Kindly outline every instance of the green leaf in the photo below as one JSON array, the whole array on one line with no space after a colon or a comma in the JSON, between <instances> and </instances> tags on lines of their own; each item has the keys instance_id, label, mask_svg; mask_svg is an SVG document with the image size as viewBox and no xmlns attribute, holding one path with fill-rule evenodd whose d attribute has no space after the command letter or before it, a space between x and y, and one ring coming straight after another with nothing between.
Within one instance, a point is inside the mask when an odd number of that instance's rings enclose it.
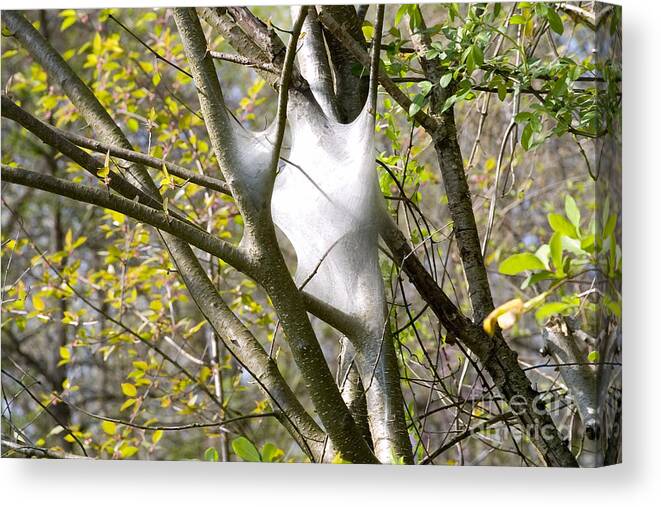
<instances>
[{"instance_id":1,"label":"green leaf","mask_svg":"<svg viewBox=\"0 0 661 507\"><path fill-rule=\"evenodd\" d=\"M136 133L139 129L139 125L138 121L134 118L129 118L127 121L127 125L130 131Z\"/></svg>"},{"instance_id":2,"label":"green leaf","mask_svg":"<svg viewBox=\"0 0 661 507\"><path fill-rule=\"evenodd\" d=\"M422 81L417 85L421 88L421 93L425 96L427 96L431 90L433 86L431 82L427 81Z\"/></svg>"},{"instance_id":3,"label":"green leaf","mask_svg":"<svg viewBox=\"0 0 661 507\"><path fill-rule=\"evenodd\" d=\"M555 275L549 271L541 271L530 276L523 282L521 286L521 290L525 290L528 286L533 286L541 281L547 280L555 278Z\"/></svg>"},{"instance_id":4,"label":"green leaf","mask_svg":"<svg viewBox=\"0 0 661 507\"><path fill-rule=\"evenodd\" d=\"M439 83L442 88L446 88L450 83L452 80L453 74L451 73L445 73L440 79Z\"/></svg>"},{"instance_id":5,"label":"green leaf","mask_svg":"<svg viewBox=\"0 0 661 507\"><path fill-rule=\"evenodd\" d=\"M514 25L520 24L524 24L527 22L523 15L513 15L510 19L509 24Z\"/></svg>"},{"instance_id":6,"label":"green leaf","mask_svg":"<svg viewBox=\"0 0 661 507\"><path fill-rule=\"evenodd\" d=\"M394 24L396 27L400 23L402 18L408 11L409 6L407 5L403 5L401 6L400 6L396 13L394 20Z\"/></svg>"},{"instance_id":7,"label":"green leaf","mask_svg":"<svg viewBox=\"0 0 661 507\"><path fill-rule=\"evenodd\" d=\"M565 198L565 212L570 222L573 224L577 231L579 230L580 220L581 216L580 211L574 199L568 194Z\"/></svg>"},{"instance_id":8,"label":"green leaf","mask_svg":"<svg viewBox=\"0 0 661 507\"><path fill-rule=\"evenodd\" d=\"M545 269L543 262L534 254L527 252L512 255L499 264L499 272L506 275L515 275L524 271L541 270Z\"/></svg>"},{"instance_id":9,"label":"green leaf","mask_svg":"<svg viewBox=\"0 0 661 507\"><path fill-rule=\"evenodd\" d=\"M554 231L563 235L576 239L577 235L575 226L571 223L563 216L559 214L552 213L547 216L549 224Z\"/></svg>"},{"instance_id":10,"label":"green leaf","mask_svg":"<svg viewBox=\"0 0 661 507\"><path fill-rule=\"evenodd\" d=\"M498 97L501 102L504 101L507 96L507 86L505 82L501 80L498 84Z\"/></svg>"},{"instance_id":11,"label":"green leaf","mask_svg":"<svg viewBox=\"0 0 661 507\"><path fill-rule=\"evenodd\" d=\"M96 32L96 33L93 39L93 46L92 44L94 54L98 54L101 52L102 42L100 32Z\"/></svg>"},{"instance_id":12,"label":"green leaf","mask_svg":"<svg viewBox=\"0 0 661 507\"><path fill-rule=\"evenodd\" d=\"M445 102L442 108L441 113L443 113L448 110L456 103L458 99L458 95L453 95L449 97L448 97Z\"/></svg>"},{"instance_id":13,"label":"green leaf","mask_svg":"<svg viewBox=\"0 0 661 507\"><path fill-rule=\"evenodd\" d=\"M599 362L600 358L600 355L598 351L594 350L595 351L591 351L588 355L588 361L592 362L593 363Z\"/></svg>"},{"instance_id":14,"label":"green leaf","mask_svg":"<svg viewBox=\"0 0 661 507\"><path fill-rule=\"evenodd\" d=\"M562 247L562 235L556 231L552 236L549 242L551 257L552 261L557 273L561 276L563 274L562 257L563 248Z\"/></svg>"},{"instance_id":15,"label":"green leaf","mask_svg":"<svg viewBox=\"0 0 661 507\"><path fill-rule=\"evenodd\" d=\"M521 135L521 144L523 148L527 151L531 148L532 144L532 138L533 130L532 126L529 122L524 128Z\"/></svg>"},{"instance_id":16,"label":"green leaf","mask_svg":"<svg viewBox=\"0 0 661 507\"><path fill-rule=\"evenodd\" d=\"M123 394L129 397L134 397L137 395L137 391L136 387L132 384L128 383L123 383L122 382L121 387Z\"/></svg>"},{"instance_id":17,"label":"green leaf","mask_svg":"<svg viewBox=\"0 0 661 507\"><path fill-rule=\"evenodd\" d=\"M541 245L535 253L535 256L540 259L546 268L549 269L550 249L549 245Z\"/></svg>"},{"instance_id":18,"label":"green leaf","mask_svg":"<svg viewBox=\"0 0 661 507\"><path fill-rule=\"evenodd\" d=\"M245 437L241 436L233 440L231 445L234 452L241 458L245 461L252 462L257 462L261 461L261 457L257 449L252 442Z\"/></svg>"},{"instance_id":19,"label":"green leaf","mask_svg":"<svg viewBox=\"0 0 661 507\"><path fill-rule=\"evenodd\" d=\"M546 17L552 30L561 35L563 34L564 30L563 22L557 12L553 8L549 6L546 13Z\"/></svg>"},{"instance_id":20,"label":"green leaf","mask_svg":"<svg viewBox=\"0 0 661 507\"><path fill-rule=\"evenodd\" d=\"M572 307L573 305L563 302L551 302L543 305L536 311L535 316L538 322L543 322L547 320L550 316L558 314L567 309Z\"/></svg>"},{"instance_id":21,"label":"green leaf","mask_svg":"<svg viewBox=\"0 0 661 507\"><path fill-rule=\"evenodd\" d=\"M213 447L210 447L205 450L204 455L204 459L207 461L215 462L219 461L219 455L217 450Z\"/></svg>"},{"instance_id":22,"label":"green leaf","mask_svg":"<svg viewBox=\"0 0 661 507\"><path fill-rule=\"evenodd\" d=\"M368 21L364 21L362 27L362 29L363 35L366 41L370 41L373 37L374 33L374 29L373 25L369 22Z\"/></svg>"},{"instance_id":23,"label":"green leaf","mask_svg":"<svg viewBox=\"0 0 661 507\"><path fill-rule=\"evenodd\" d=\"M471 49L473 60L476 66L478 67L484 64L484 57L482 49L476 44L474 44Z\"/></svg>"},{"instance_id":24,"label":"green leaf","mask_svg":"<svg viewBox=\"0 0 661 507\"><path fill-rule=\"evenodd\" d=\"M419 93L414 97L409 109L408 113L410 117L414 116L420 111L423 106L425 102L426 95Z\"/></svg>"},{"instance_id":25,"label":"green leaf","mask_svg":"<svg viewBox=\"0 0 661 507\"><path fill-rule=\"evenodd\" d=\"M617 224L617 215L613 214L611 214L603 228L603 236L604 240L608 238L614 232L616 224Z\"/></svg>"},{"instance_id":26,"label":"green leaf","mask_svg":"<svg viewBox=\"0 0 661 507\"><path fill-rule=\"evenodd\" d=\"M262 448L261 454L263 462L272 462L276 461L279 457L284 455L284 452L273 444L268 441Z\"/></svg>"}]
</instances>

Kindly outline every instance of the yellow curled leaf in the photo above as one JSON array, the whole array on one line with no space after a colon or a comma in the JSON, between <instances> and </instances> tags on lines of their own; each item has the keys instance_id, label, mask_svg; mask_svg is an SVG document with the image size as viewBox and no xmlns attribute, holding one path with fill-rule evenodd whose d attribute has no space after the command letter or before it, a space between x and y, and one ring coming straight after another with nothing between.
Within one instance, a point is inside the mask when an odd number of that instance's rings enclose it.
<instances>
[{"instance_id":1,"label":"yellow curled leaf","mask_svg":"<svg viewBox=\"0 0 661 507\"><path fill-rule=\"evenodd\" d=\"M513 326L520 316L524 309L524 302L519 298L515 298L494 309L483 321L483 329L489 336L493 336L495 333L497 324L503 329L507 329Z\"/></svg>"}]
</instances>

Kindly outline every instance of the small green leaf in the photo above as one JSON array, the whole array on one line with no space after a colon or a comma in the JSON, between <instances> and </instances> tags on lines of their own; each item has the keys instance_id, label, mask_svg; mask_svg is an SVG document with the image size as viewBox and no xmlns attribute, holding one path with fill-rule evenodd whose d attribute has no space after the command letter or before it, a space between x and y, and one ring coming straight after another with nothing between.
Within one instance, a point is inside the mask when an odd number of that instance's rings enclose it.
<instances>
[{"instance_id":1,"label":"small green leaf","mask_svg":"<svg viewBox=\"0 0 661 507\"><path fill-rule=\"evenodd\" d=\"M408 112L410 117L414 116L420 111L423 106L425 102L426 95L419 93L413 99Z\"/></svg>"},{"instance_id":2,"label":"small green leaf","mask_svg":"<svg viewBox=\"0 0 661 507\"><path fill-rule=\"evenodd\" d=\"M532 147L532 141L533 127L529 122L524 128L521 135L521 144L523 148L527 151Z\"/></svg>"},{"instance_id":3,"label":"small green leaf","mask_svg":"<svg viewBox=\"0 0 661 507\"><path fill-rule=\"evenodd\" d=\"M418 85L420 89L422 94L425 96L427 96L431 90L433 86L431 82L427 81L421 81Z\"/></svg>"},{"instance_id":4,"label":"small green leaf","mask_svg":"<svg viewBox=\"0 0 661 507\"><path fill-rule=\"evenodd\" d=\"M261 457L257 449L252 442L245 437L241 436L233 440L231 445L234 452L241 458L245 461L252 462L257 462L261 461Z\"/></svg>"},{"instance_id":5,"label":"small green leaf","mask_svg":"<svg viewBox=\"0 0 661 507\"><path fill-rule=\"evenodd\" d=\"M372 24L367 21L363 21L362 29L363 35L366 41L370 41L373 37L374 33L374 28Z\"/></svg>"},{"instance_id":6,"label":"small green leaf","mask_svg":"<svg viewBox=\"0 0 661 507\"><path fill-rule=\"evenodd\" d=\"M219 455L217 450L213 447L210 447L205 450L204 455L204 460L208 461L215 462L219 461Z\"/></svg>"},{"instance_id":7,"label":"small green leaf","mask_svg":"<svg viewBox=\"0 0 661 507\"><path fill-rule=\"evenodd\" d=\"M594 350L595 351L591 351L588 355L588 360L593 363L599 362L600 358L600 355L598 351Z\"/></svg>"},{"instance_id":8,"label":"small green leaf","mask_svg":"<svg viewBox=\"0 0 661 507\"><path fill-rule=\"evenodd\" d=\"M94 54L100 54L102 46L102 41L100 32L97 31L93 39L93 46L92 44Z\"/></svg>"},{"instance_id":9,"label":"small green leaf","mask_svg":"<svg viewBox=\"0 0 661 507\"><path fill-rule=\"evenodd\" d=\"M273 444L268 441L262 448L261 454L263 462L272 462L276 461L279 457L284 455L284 452Z\"/></svg>"},{"instance_id":10,"label":"small green leaf","mask_svg":"<svg viewBox=\"0 0 661 507\"><path fill-rule=\"evenodd\" d=\"M554 266L558 275L563 275L562 256L563 249L562 246L562 236L559 232L555 232L552 236L549 242L551 258Z\"/></svg>"},{"instance_id":11,"label":"small green leaf","mask_svg":"<svg viewBox=\"0 0 661 507\"><path fill-rule=\"evenodd\" d=\"M564 216L559 214L552 213L547 216L550 225L552 229L556 232L574 239L576 239L577 235L575 226L567 220Z\"/></svg>"},{"instance_id":12,"label":"small green leaf","mask_svg":"<svg viewBox=\"0 0 661 507\"><path fill-rule=\"evenodd\" d=\"M394 20L394 24L396 27L400 23L402 18L408 11L409 6L407 5L401 5L397 11Z\"/></svg>"},{"instance_id":13,"label":"small green leaf","mask_svg":"<svg viewBox=\"0 0 661 507\"><path fill-rule=\"evenodd\" d=\"M139 129L139 125L138 121L134 118L129 118L127 121L127 125L130 131L136 133Z\"/></svg>"},{"instance_id":14,"label":"small green leaf","mask_svg":"<svg viewBox=\"0 0 661 507\"><path fill-rule=\"evenodd\" d=\"M527 22L523 15L513 15L510 19L509 24L514 25L520 24L524 24Z\"/></svg>"},{"instance_id":15,"label":"small green leaf","mask_svg":"<svg viewBox=\"0 0 661 507\"><path fill-rule=\"evenodd\" d=\"M542 323L546 321L548 318L561 312L573 306L563 302L551 302L543 305L536 311L535 316L538 322Z\"/></svg>"},{"instance_id":16,"label":"small green leaf","mask_svg":"<svg viewBox=\"0 0 661 507\"><path fill-rule=\"evenodd\" d=\"M515 275L525 271L541 270L545 269L543 262L534 254L527 252L512 255L499 264L499 272L506 275Z\"/></svg>"},{"instance_id":17,"label":"small green leaf","mask_svg":"<svg viewBox=\"0 0 661 507\"><path fill-rule=\"evenodd\" d=\"M603 228L603 236L604 240L610 237L610 235L614 232L616 224L617 224L617 215L613 214L611 214Z\"/></svg>"},{"instance_id":18,"label":"small green leaf","mask_svg":"<svg viewBox=\"0 0 661 507\"><path fill-rule=\"evenodd\" d=\"M544 265L546 269L549 269L550 249L549 245L541 245L535 253L535 256L541 260Z\"/></svg>"},{"instance_id":19,"label":"small green leaf","mask_svg":"<svg viewBox=\"0 0 661 507\"><path fill-rule=\"evenodd\" d=\"M546 17L552 30L561 35L563 34L564 30L563 22L557 12L553 8L549 6L546 13Z\"/></svg>"},{"instance_id":20,"label":"small green leaf","mask_svg":"<svg viewBox=\"0 0 661 507\"><path fill-rule=\"evenodd\" d=\"M477 45L479 44L474 44L471 49L473 60L476 66L478 67L484 64L484 57L482 49Z\"/></svg>"},{"instance_id":21,"label":"small green leaf","mask_svg":"<svg viewBox=\"0 0 661 507\"><path fill-rule=\"evenodd\" d=\"M450 83L452 80L453 74L451 73L445 73L440 79L439 83L442 88L446 88Z\"/></svg>"},{"instance_id":22,"label":"small green leaf","mask_svg":"<svg viewBox=\"0 0 661 507\"><path fill-rule=\"evenodd\" d=\"M507 96L507 92L508 92L506 83L504 81L500 81L498 84L498 97L501 102L504 101Z\"/></svg>"}]
</instances>

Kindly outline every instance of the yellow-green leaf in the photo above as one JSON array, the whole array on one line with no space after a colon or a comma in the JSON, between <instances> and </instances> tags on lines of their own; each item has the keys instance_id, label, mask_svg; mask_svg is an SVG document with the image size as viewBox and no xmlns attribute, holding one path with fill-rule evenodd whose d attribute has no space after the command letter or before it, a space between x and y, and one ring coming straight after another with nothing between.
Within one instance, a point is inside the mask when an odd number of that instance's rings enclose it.
<instances>
[{"instance_id":1,"label":"yellow-green leaf","mask_svg":"<svg viewBox=\"0 0 661 507\"><path fill-rule=\"evenodd\" d=\"M137 400L134 398L129 398L122 404L120 408L120 412L121 412L127 409L136 403Z\"/></svg>"},{"instance_id":2,"label":"yellow-green leaf","mask_svg":"<svg viewBox=\"0 0 661 507\"><path fill-rule=\"evenodd\" d=\"M32 303L36 311L43 311L45 308L45 304L41 298L36 294L32 296Z\"/></svg>"},{"instance_id":3,"label":"yellow-green leaf","mask_svg":"<svg viewBox=\"0 0 661 507\"><path fill-rule=\"evenodd\" d=\"M123 458L128 458L132 456L137 453L139 449L137 447L133 446L125 446L120 449L120 452Z\"/></svg>"},{"instance_id":4,"label":"yellow-green leaf","mask_svg":"<svg viewBox=\"0 0 661 507\"><path fill-rule=\"evenodd\" d=\"M245 461L252 462L257 462L261 461L261 457L257 449L252 442L245 437L241 436L232 441L232 448L235 453Z\"/></svg>"},{"instance_id":5,"label":"yellow-green leaf","mask_svg":"<svg viewBox=\"0 0 661 507\"><path fill-rule=\"evenodd\" d=\"M74 15L71 16L67 17L66 16L63 20L60 27L60 31L62 32L64 31L71 26L77 21L77 17Z\"/></svg>"},{"instance_id":6,"label":"yellow-green leaf","mask_svg":"<svg viewBox=\"0 0 661 507\"><path fill-rule=\"evenodd\" d=\"M135 368L139 370L147 370L149 367L148 363L144 361L135 361L132 363Z\"/></svg>"},{"instance_id":7,"label":"yellow-green leaf","mask_svg":"<svg viewBox=\"0 0 661 507\"><path fill-rule=\"evenodd\" d=\"M122 391L126 396L130 397L134 397L137 395L137 391L136 387L132 384L128 383L122 383L121 386Z\"/></svg>"},{"instance_id":8,"label":"yellow-green leaf","mask_svg":"<svg viewBox=\"0 0 661 507\"><path fill-rule=\"evenodd\" d=\"M163 430L155 430L152 436L152 442L153 444L157 444L159 442L163 435Z\"/></svg>"},{"instance_id":9,"label":"yellow-green leaf","mask_svg":"<svg viewBox=\"0 0 661 507\"><path fill-rule=\"evenodd\" d=\"M71 252L72 248L73 240L73 236L72 231L69 227L65 235L65 250L69 253Z\"/></svg>"},{"instance_id":10,"label":"yellow-green leaf","mask_svg":"<svg viewBox=\"0 0 661 507\"><path fill-rule=\"evenodd\" d=\"M63 346L62 345L59 349L59 351L60 357L64 360L69 360L71 356L71 352L70 351L67 347Z\"/></svg>"},{"instance_id":11,"label":"yellow-green leaf","mask_svg":"<svg viewBox=\"0 0 661 507\"><path fill-rule=\"evenodd\" d=\"M93 40L93 50L94 54L99 54L101 51L102 42L100 33L98 32L97 32Z\"/></svg>"},{"instance_id":12,"label":"yellow-green leaf","mask_svg":"<svg viewBox=\"0 0 661 507\"><path fill-rule=\"evenodd\" d=\"M524 271L544 270L545 267L541 260L533 254L525 251L524 253L514 254L503 261L499 266L499 272L506 275L516 275Z\"/></svg>"},{"instance_id":13,"label":"yellow-green leaf","mask_svg":"<svg viewBox=\"0 0 661 507\"><path fill-rule=\"evenodd\" d=\"M104 160L104 164L103 168L102 168L97 171L97 175L102 178L106 178L109 175L110 171L110 153L109 149Z\"/></svg>"},{"instance_id":14,"label":"yellow-green leaf","mask_svg":"<svg viewBox=\"0 0 661 507\"><path fill-rule=\"evenodd\" d=\"M113 422L104 420L103 422L102 420L101 426L104 432L109 435L113 435L116 433L117 427L115 423Z\"/></svg>"}]
</instances>

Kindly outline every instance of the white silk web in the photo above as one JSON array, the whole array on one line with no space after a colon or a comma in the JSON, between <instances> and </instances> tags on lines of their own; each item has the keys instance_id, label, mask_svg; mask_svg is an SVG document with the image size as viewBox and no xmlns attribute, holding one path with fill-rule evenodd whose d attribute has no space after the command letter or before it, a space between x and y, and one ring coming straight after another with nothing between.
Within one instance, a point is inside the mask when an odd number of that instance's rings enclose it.
<instances>
[{"instance_id":1,"label":"white silk web","mask_svg":"<svg viewBox=\"0 0 661 507\"><path fill-rule=\"evenodd\" d=\"M290 102L289 121L291 136L291 152L276 179L272 202L272 213L274 221L293 245L297 256L296 282L305 285L305 291L332 306L359 319L363 324L374 330L382 328L384 319L384 298L383 283L378 263L378 224L384 205L374 167L374 119L369 109L370 99L358 117L351 124L342 124L328 118L314 102L301 98L296 98Z\"/></svg>"}]
</instances>

